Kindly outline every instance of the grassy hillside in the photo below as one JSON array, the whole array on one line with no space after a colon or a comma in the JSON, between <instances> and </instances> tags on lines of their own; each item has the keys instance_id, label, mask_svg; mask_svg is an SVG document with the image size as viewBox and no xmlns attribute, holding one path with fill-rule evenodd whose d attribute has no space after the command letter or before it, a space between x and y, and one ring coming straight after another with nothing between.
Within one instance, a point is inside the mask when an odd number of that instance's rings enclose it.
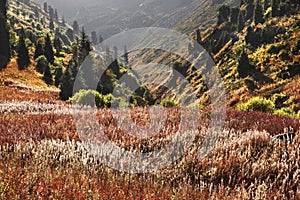
<instances>
[{"instance_id":1,"label":"grassy hillside","mask_svg":"<svg viewBox=\"0 0 300 200\"><path fill-rule=\"evenodd\" d=\"M37 44L40 43L44 44L44 39L47 33L53 36L57 36L62 42L63 48L60 55L55 56L55 63L51 67L52 73L54 74L56 69L65 65L64 61L68 59L68 55L71 50L71 41L65 33L71 26L64 22L62 18L54 21L54 27L50 30L50 22L49 13L46 13L37 3L26 1L18 1L10 0L8 3L8 10L7 14L8 18L8 26L10 30L11 60L5 69L1 70L0 73L1 101L30 101L53 102L58 102L62 103L59 99L59 89L53 85L47 85L42 79L44 74L37 72L36 68L37 64L34 56ZM30 58L30 65L24 70L19 70L17 61L18 53L18 49L21 33L24 29L26 40L25 39Z\"/></svg>"},{"instance_id":2,"label":"grassy hillside","mask_svg":"<svg viewBox=\"0 0 300 200\"><path fill-rule=\"evenodd\" d=\"M289 3L281 2L281 10L286 10L272 17L272 5L268 3L261 13L262 22L254 23L254 5L252 1L246 1L239 7L231 8L227 6L223 6L215 17L211 16L212 19L216 19L215 23L204 30L203 25L199 22L207 18L202 18L203 12L197 10L184 22L177 26L177 29L189 33L196 41L196 31L200 29L200 45L204 47L210 53L216 64L223 78L227 93L228 102L228 106L237 108L242 103L246 102L251 98L259 96L270 100L275 103L275 108L279 110L285 110L297 117L300 108L299 97L299 56L300 43L299 33L300 29L299 22L300 15L296 5L291 7ZM182 64L180 70L194 88L199 99L200 106L209 104L209 91L202 90L205 85L202 79L195 75L195 71L191 69L191 64L178 57L167 52L146 51L137 53L132 57L138 57L139 59L137 63L150 62L149 61L167 65L172 69L177 61ZM177 88L173 88L178 94L175 99L181 99L188 94L188 88L180 92ZM240 12L243 17L243 21L239 23L241 26L238 31L239 20L238 15ZM161 92L156 88L152 88L152 93ZM139 67L135 62L134 66ZM213 11L213 6L209 8ZM166 79L171 76L165 76Z\"/></svg>"},{"instance_id":3,"label":"grassy hillside","mask_svg":"<svg viewBox=\"0 0 300 200\"><path fill-rule=\"evenodd\" d=\"M202 40L195 37L196 29L204 30L197 18L203 14L195 12L185 23L177 27L189 33L211 52L223 77L228 95L228 108L221 130L215 129L211 121L208 92L202 77L186 60L169 52L155 51L131 52L128 63L121 59L112 63L102 76L96 92L89 90L78 93L70 100L77 101L82 105L69 105L60 100L62 90L68 100L79 66L85 57L93 71L80 74L80 82L86 89L90 89L89 81L102 71L106 63L114 59L109 49L105 53L86 55L92 49L85 33L71 34L79 39L72 40L66 32L72 28L60 18L53 21L54 28L51 24L50 13L44 11L36 4L25 0L21 1L10 0L8 18L11 40L11 62L0 73L0 199L154 199L300 199L300 120L292 117L299 109L299 25L300 17L296 6L285 14L274 17L267 16L264 23L254 23L249 17L238 32L225 14L216 17L217 23L201 34ZM162 82L173 81L179 96L175 96L166 88L151 84L139 86L136 91L125 83L117 83L122 76L137 84L136 73L139 70L146 75L142 79ZM188 94L187 87L174 74L172 68L184 74L187 81L196 89L199 99L198 106L183 108L174 101ZM121 95L125 92L124 98L130 98L131 107L126 109L97 108L91 112L91 107L85 106L86 99L94 98L100 106L110 107L114 100L119 103L120 99L114 99L110 94L114 86ZM290 109L292 115L286 110L280 111L291 116L282 116L256 111L238 111L235 107L245 107L249 105L238 106L254 96L261 96L266 98L253 105L268 111L283 108ZM23 37L30 57L30 64L23 69L19 69L18 59ZM57 37L61 40L60 45L53 45L53 58L46 53L50 43L57 43ZM40 42L43 52L34 59ZM238 10L245 11L250 7L247 2ZM162 99L167 108L157 105L150 108L149 105L159 104ZM154 62L149 65L137 65L143 61ZM168 64L165 68L154 63ZM209 148L206 155L199 154ZM49 73L52 78L53 83L49 83ZM139 62L133 63L135 55ZM60 69L62 76L57 80ZM271 11L267 7L266 14ZM114 146L104 146L110 143Z\"/></svg>"}]
</instances>

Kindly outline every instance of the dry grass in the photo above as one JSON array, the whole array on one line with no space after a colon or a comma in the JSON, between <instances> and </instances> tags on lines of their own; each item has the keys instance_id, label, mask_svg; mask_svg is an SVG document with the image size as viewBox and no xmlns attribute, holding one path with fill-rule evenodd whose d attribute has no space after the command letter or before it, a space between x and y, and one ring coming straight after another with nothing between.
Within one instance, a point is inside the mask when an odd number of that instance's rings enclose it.
<instances>
[{"instance_id":1,"label":"dry grass","mask_svg":"<svg viewBox=\"0 0 300 200\"><path fill-rule=\"evenodd\" d=\"M0 198L5 199L234 199L263 199L267 198L288 199L300 199L300 191L299 149L300 141L299 135L291 142L281 142L272 139L272 135L280 132L286 127L292 126L297 131L300 127L300 121L293 119L257 113L252 113L229 111L224 130L219 133L220 137L215 149L203 158L197 158L202 143L207 134L208 119L203 118L198 130L194 130L196 137L189 149L172 165L155 172L140 174L130 174L114 170L101 163L96 156L86 149L91 144L83 138L78 138L73 122L73 118L70 114L72 107L54 104L36 104L24 102L0 107L0 129L1 136L0 155ZM125 119L121 111L112 116L113 109L100 109L97 116L99 122L108 138L119 146L129 151L142 152L162 148L177 130L181 115L177 108L168 109L169 117L158 135L150 139L144 140L130 136L130 134L117 129L116 119ZM141 125L148 121L148 109L135 108L130 110L130 115L134 122ZM155 120L160 120L166 110L158 110L155 116ZM126 124L122 129L130 128L131 124ZM109 153L112 158L118 158L114 153ZM140 121L143 117L147 121Z\"/></svg>"},{"instance_id":2,"label":"dry grass","mask_svg":"<svg viewBox=\"0 0 300 200\"><path fill-rule=\"evenodd\" d=\"M7 101L27 101L56 102L63 103L59 99L59 91L56 87L52 86L48 86L41 78L41 74L37 73L34 65L31 65L26 69L22 71L18 70L17 64L15 59L12 60L5 69L0 71L0 102Z\"/></svg>"}]
</instances>

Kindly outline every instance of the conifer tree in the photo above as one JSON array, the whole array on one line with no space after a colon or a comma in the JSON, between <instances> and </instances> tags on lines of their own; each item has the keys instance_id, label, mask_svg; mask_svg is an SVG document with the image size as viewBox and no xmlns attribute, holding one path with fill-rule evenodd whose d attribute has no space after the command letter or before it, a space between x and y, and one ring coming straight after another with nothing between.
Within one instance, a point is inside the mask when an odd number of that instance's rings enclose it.
<instances>
[{"instance_id":1,"label":"conifer tree","mask_svg":"<svg viewBox=\"0 0 300 200\"><path fill-rule=\"evenodd\" d=\"M1 43L0 52L0 70L6 67L6 66L10 59L10 54L9 37L9 33L7 25L7 0L1 0L0 3L0 45Z\"/></svg>"},{"instance_id":2,"label":"conifer tree","mask_svg":"<svg viewBox=\"0 0 300 200\"><path fill-rule=\"evenodd\" d=\"M62 78L61 86L60 87L61 90L60 94L60 98L63 100L68 100L72 95L73 91L74 81L71 75L71 73L69 67L70 69L70 65L64 74Z\"/></svg>"},{"instance_id":3,"label":"conifer tree","mask_svg":"<svg viewBox=\"0 0 300 200\"><path fill-rule=\"evenodd\" d=\"M79 26L77 21L74 21L73 24L73 30L75 34L78 34L79 32Z\"/></svg>"},{"instance_id":4,"label":"conifer tree","mask_svg":"<svg viewBox=\"0 0 300 200\"><path fill-rule=\"evenodd\" d=\"M62 24L65 25L65 19L63 15L62 20Z\"/></svg>"},{"instance_id":5,"label":"conifer tree","mask_svg":"<svg viewBox=\"0 0 300 200\"><path fill-rule=\"evenodd\" d=\"M46 1L44 4L44 11L47 12L48 12L48 6Z\"/></svg>"},{"instance_id":6,"label":"conifer tree","mask_svg":"<svg viewBox=\"0 0 300 200\"><path fill-rule=\"evenodd\" d=\"M43 80L44 80L46 84L50 85L53 84L53 79L51 78L53 78L51 73L49 64L47 65L46 65L43 76Z\"/></svg>"},{"instance_id":7,"label":"conifer tree","mask_svg":"<svg viewBox=\"0 0 300 200\"><path fill-rule=\"evenodd\" d=\"M49 63L54 64L54 54L53 47L51 41L50 36L48 33L45 39L45 45L44 52L45 56L49 62Z\"/></svg>"},{"instance_id":8,"label":"conifer tree","mask_svg":"<svg viewBox=\"0 0 300 200\"><path fill-rule=\"evenodd\" d=\"M247 33L245 37L245 40L247 44L253 42L251 40L254 33L253 27L249 26L247 29Z\"/></svg>"},{"instance_id":9,"label":"conifer tree","mask_svg":"<svg viewBox=\"0 0 300 200\"><path fill-rule=\"evenodd\" d=\"M224 5L220 7L219 11L218 20L217 24L219 25L229 20L230 12L230 7L226 5Z\"/></svg>"},{"instance_id":10,"label":"conifer tree","mask_svg":"<svg viewBox=\"0 0 300 200\"><path fill-rule=\"evenodd\" d=\"M124 60L125 64L128 64L129 62L128 53L126 45L124 47Z\"/></svg>"},{"instance_id":11,"label":"conifer tree","mask_svg":"<svg viewBox=\"0 0 300 200\"><path fill-rule=\"evenodd\" d=\"M94 66L93 68L94 63L93 59L91 55L88 55L84 60L81 65L81 69L80 74L77 75L79 79L78 78L79 82L78 84L80 89L91 89L93 88L93 84L97 82L96 79L95 75Z\"/></svg>"},{"instance_id":12,"label":"conifer tree","mask_svg":"<svg viewBox=\"0 0 300 200\"><path fill-rule=\"evenodd\" d=\"M272 0L271 7L272 5L272 17L280 16L279 15L280 13L279 8L280 4L280 0Z\"/></svg>"},{"instance_id":13,"label":"conifer tree","mask_svg":"<svg viewBox=\"0 0 300 200\"><path fill-rule=\"evenodd\" d=\"M58 23L58 13L56 8L54 14L54 18Z\"/></svg>"},{"instance_id":14,"label":"conifer tree","mask_svg":"<svg viewBox=\"0 0 300 200\"><path fill-rule=\"evenodd\" d=\"M66 34L71 41L74 41L74 34L73 30L69 28L68 30L67 28Z\"/></svg>"},{"instance_id":15,"label":"conifer tree","mask_svg":"<svg viewBox=\"0 0 300 200\"><path fill-rule=\"evenodd\" d=\"M253 0L249 0L251 1L248 1L248 4L246 10L246 14L245 18L247 19L251 19L252 21L253 17L254 8L254 4Z\"/></svg>"},{"instance_id":16,"label":"conifer tree","mask_svg":"<svg viewBox=\"0 0 300 200\"><path fill-rule=\"evenodd\" d=\"M23 70L27 68L29 66L30 62L30 58L29 54L28 49L25 42L25 35L24 31L22 31L19 42L18 53L17 61L19 70Z\"/></svg>"},{"instance_id":17,"label":"conifer tree","mask_svg":"<svg viewBox=\"0 0 300 200\"><path fill-rule=\"evenodd\" d=\"M92 31L91 35L93 44L96 45L98 44L98 40L96 31Z\"/></svg>"},{"instance_id":18,"label":"conifer tree","mask_svg":"<svg viewBox=\"0 0 300 200\"><path fill-rule=\"evenodd\" d=\"M54 26L53 20L51 19L50 18L49 28L50 30L54 30L55 27Z\"/></svg>"},{"instance_id":19,"label":"conifer tree","mask_svg":"<svg viewBox=\"0 0 300 200\"><path fill-rule=\"evenodd\" d=\"M56 50L56 56L59 56L62 49L62 43L61 39L57 36L55 36L54 41L54 47Z\"/></svg>"},{"instance_id":20,"label":"conifer tree","mask_svg":"<svg viewBox=\"0 0 300 200\"><path fill-rule=\"evenodd\" d=\"M103 39L101 35L99 35L99 43L102 43L103 41Z\"/></svg>"},{"instance_id":21,"label":"conifer tree","mask_svg":"<svg viewBox=\"0 0 300 200\"><path fill-rule=\"evenodd\" d=\"M237 70L240 77L242 78L247 77L250 73L251 75L251 68L247 52L244 50L243 50L238 61L238 66Z\"/></svg>"},{"instance_id":22,"label":"conifer tree","mask_svg":"<svg viewBox=\"0 0 300 200\"><path fill-rule=\"evenodd\" d=\"M116 61L118 58L118 50L117 46L114 46L113 49L114 53L113 57Z\"/></svg>"},{"instance_id":23,"label":"conifer tree","mask_svg":"<svg viewBox=\"0 0 300 200\"><path fill-rule=\"evenodd\" d=\"M52 7L50 6L48 7L49 11L49 15L51 21L52 20L54 19L54 11Z\"/></svg>"},{"instance_id":24,"label":"conifer tree","mask_svg":"<svg viewBox=\"0 0 300 200\"><path fill-rule=\"evenodd\" d=\"M245 25L245 19L243 18L245 18L243 13L244 12L240 11L238 16L237 29L238 32L242 31Z\"/></svg>"},{"instance_id":25,"label":"conifer tree","mask_svg":"<svg viewBox=\"0 0 300 200\"><path fill-rule=\"evenodd\" d=\"M234 8L231 10L230 21L233 25L236 25L238 22L238 17L240 10L239 8Z\"/></svg>"},{"instance_id":26,"label":"conifer tree","mask_svg":"<svg viewBox=\"0 0 300 200\"><path fill-rule=\"evenodd\" d=\"M62 80L63 74L62 68L60 67L56 69L55 74L55 82L54 83L56 87L60 87L59 86Z\"/></svg>"},{"instance_id":27,"label":"conifer tree","mask_svg":"<svg viewBox=\"0 0 300 200\"><path fill-rule=\"evenodd\" d=\"M36 45L36 47L34 55L34 59L36 59L40 56L44 54L43 47L41 43L39 41Z\"/></svg>"},{"instance_id":28,"label":"conifer tree","mask_svg":"<svg viewBox=\"0 0 300 200\"><path fill-rule=\"evenodd\" d=\"M264 22L263 15L263 9L261 4L259 0L257 0L255 5L254 12L253 20L255 24L263 23Z\"/></svg>"},{"instance_id":29,"label":"conifer tree","mask_svg":"<svg viewBox=\"0 0 300 200\"><path fill-rule=\"evenodd\" d=\"M91 43L88 38L83 28L81 34L81 35L79 43L80 43L79 46L79 50L80 52L79 57L80 55L80 60L82 60L83 61L87 55L88 55L90 51L92 51Z\"/></svg>"},{"instance_id":30,"label":"conifer tree","mask_svg":"<svg viewBox=\"0 0 300 200\"><path fill-rule=\"evenodd\" d=\"M199 29L197 29L196 34L196 39L199 44L202 44L202 39L201 34Z\"/></svg>"},{"instance_id":31,"label":"conifer tree","mask_svg":"<svg viewBox=\"0 0 300 200\"><path fill-rule=\"evenodd\" d=\"M264 0L263 8L265 12L266 11L270 5L270 4L269 0Z\"/></svg>"}]
</instances>

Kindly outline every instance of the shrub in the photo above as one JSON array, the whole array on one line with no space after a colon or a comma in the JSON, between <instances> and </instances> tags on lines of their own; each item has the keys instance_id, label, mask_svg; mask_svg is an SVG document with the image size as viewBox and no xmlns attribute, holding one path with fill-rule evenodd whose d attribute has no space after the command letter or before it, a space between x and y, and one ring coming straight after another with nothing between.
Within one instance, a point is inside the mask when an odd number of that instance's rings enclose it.
<instances>
[{"instance_id":1,"label":"shrub","mask_svg":"<svg viewBox=\"0 0 300 200\"><path fill-rule=\"evenodd\" d=\"M165 107L173 107L177 105L178 104L174 101L170 99L166 98L161 101L161 105Z\"/></svg>"},{"instance_id":2,"label":"shrub","mask_svg":"<svg viewBox=\"0 0 300 200\"><path fill-rule=\"evenodd\" d=\"M248 77L244 79L244 82L246 86L248 89L248 90L253 91L257 89L257 85L256 87L254 80L252 78Z\"/></svg>"},{"instance_id":3,"label":"shrub","mask_svg":"<svg viewBox=\"0 0 300 200\"><path fill-rule=\"evenodd\" d=\"M137 107L145 107L149 105L149 102L145 99L140 96L133 96L132 98L131 96L130 104L131 102L132 106Z\"/></svg>"},{"instance_id":4,"label":"shrub","mask_svg":"<svg viewBox=\"0 0 300 200\"><path fill-rule=\"evenodd\" d=\"M272 97L272 99L275 105L275 108L278 109L284 107L285 103L285 100L286 102L289 98L290 97L285 94L280 93L278 94L274 94Z\"/></svg>"},{"instance_id":5,"label":"shrub","mask_svg":"<svg viewBox=\"0 0 300 200\"><path fill-rule=\"evenodd\" d=\"M49 64L49 63L47 59L44 55L40 56L36 59L36 69L39 73L43 74L45 69Z\"/></svg>"},{"instance_id":6,"label":"shrub","mask_svg":"<svg viewBox=\"0 0 300 200\"><path fill-rule=\"evenodd\" d=\"M275 107L274 103L270 100L266 99L262 97L254 97L247 102L239 105L238 108L239 110L248 111L258 111L268 113L273 113L275 109Z\"/></svg>"},{"instance_id":7,"label":"shrub","mask_svg":"<svg viewBox=\"0 0 300 200\"><path fill-rule=\"evenodd\" d=\"M112 103L114 98L113 97L111 94L105 95L103 95L98 92L94 90L81 90L75 94L69 101L78 104L90 106L105 107L110 107Z\"/></svg>"},{"instance_id":8,"label":"shrub","mask_svg":"<svg viewBox=\"0 0 300 200\"><path fill-rule=\"evenodd\" d=\"M292 117L296 117L295 113L293 111L291 108L283 107L285 108L282 108L278 110L275 111L274 114L283 116Z\"/></svg>"},{"instance_id":9,"label":"shrub","mask_svg":"<svg viewBox=\"0 0 300 200\"><path fill-rule=\"evenodd\" d=\"M291 60L291 58L287 50L283 49L279 52L278 56L280 59L284 61Z\"/></svg>"}]
</instances>

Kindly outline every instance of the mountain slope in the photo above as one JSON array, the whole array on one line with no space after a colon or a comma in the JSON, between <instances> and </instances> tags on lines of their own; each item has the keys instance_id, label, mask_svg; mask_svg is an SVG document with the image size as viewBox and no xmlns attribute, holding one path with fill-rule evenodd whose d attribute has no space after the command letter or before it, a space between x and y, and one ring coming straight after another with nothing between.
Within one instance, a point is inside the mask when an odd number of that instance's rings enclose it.
<instances>
[{"instance_id":1,"label":"mountain slope","mask_svg":"<svg viewBox=\"0 0 300 200\"><path fill-rule=\"evenodd\" d=\"M43 81L43 74L36 71L36 59L34 59L36 47L38 43L44 44L44 39L48 33L54 38L54 36L60 39L62 43L61 55L55 55L55 63L50 67L54 76L56 69L63 67L68 60L68 56L71 51L70 49L72 40L66 35L67 30L71 28L71 26L64 22L62 18L53 21L54 28L50 28L50 24L51 20L49 14L44 11L39 5L31 1L23 0L24 1L9 0L8 3L7 18L10 35L11 62L0 72L0 78L1 96L0 101L29 101L58 102L63 103L59 99L59 89L53 85L48 85ZM30 57L30 64L25 70L19 70L17 62L19 42L21 35L24 31L25 37L25 41Z\"/></svg>"},{"instance_id":2,"label":"mountain slope","mask_svg":"<svg viewBox=\"0 0 300 200\"><path fill-rule=\"evenodd\" d=\"M190 0L186 1L180 0L167 0L163 1L151 0L128 0L124 1L114 0L108 2L106 1L97 1L93 0L85 1L77 1L76 5L69 7L65 7L68 5L56 0L48 0L49 3L54 5L67 13L67 19L72 21L76 20L89 31L95 31L100 34L106 39L112 35L128 29L143 27L155 26L157 27L172 28L184 21L195 9L203 11L203 16L211 17L210 13L213 13L208 8L211 2L206 0ZM37 0L37 2L41 3L45 2ZM209 22L208 20L203 22L203 24Z\"/></svg>"}]
</instances>

